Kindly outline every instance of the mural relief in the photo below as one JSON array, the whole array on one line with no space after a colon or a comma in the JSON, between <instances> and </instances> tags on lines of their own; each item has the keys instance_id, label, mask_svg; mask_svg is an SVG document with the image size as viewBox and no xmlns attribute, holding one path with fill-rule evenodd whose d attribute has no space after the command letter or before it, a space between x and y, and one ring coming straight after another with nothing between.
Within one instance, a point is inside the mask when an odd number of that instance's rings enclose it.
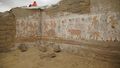
<instances>
[{"instance_id":1,"label":"mural relief","mask_svg":"<svg viewBox=\"0 0 120 68\"><path fill-rule=\"evenodd\" d=\"M16 37L28 37L37 35L37 33L39 30L39 18L34 16L30 16L28 17L17 19L16 26L17 26L16 29L16 34L17 32Z\"/></svg>"},{"instance_id":2,"label":"mural relief","mask_svg":"<svg viewBox=\"0 0 120 68\"><path fill-rule=\"evenodd\" d=\"M81 31L80 30L72 29L68 29L68 33L72 36L76 38L82 38L80 37L81 35Z\"/></svg>"},{"instance_id":3,"label":"mural relief","mask_svg":"<svg viewBox=\"0 0 120 68\"><path fill-rule=\"evenodd\" d=\"M90 37L91 38L97 40L101 37L100 32L93 32Z\"/></svg>"},{"instance_id":4,"label":"mural relief","mask_svg":"<svg viewBox=\"0 0 120 68\"><path fill-rule=\"evenodd\" d=\"M55 30L56 26L56 23L54 19L50 19L52 20L45 21L43 24L43 29L44 27L43 31L45 31L43 33L48 36L55 36L56 34Z\"/></svg>"},{"instance_id":5,"label":"mural relief","mask_svg":"<svg viewBox=\"0 0 120 68\"><path fill-rule=\"evenodd\" d=\"M68 38L72 38L74 40L80 39L84 39L91 40L89 39L95 40L108 41L112 41L116 40L120 41L120 24L118 22L119 20L116 13L112 13L109 15L110 14L105 14L89 15L76 15L72 14L68 16L64 16L60 17L60 16L53 18L55 19L49 18L50 19L45 19L46 22L50 24L46 24L45 23L45 28L46 26L47 25L47 28L49 25L49 28L44 29L46 30L46 34L47 32L49 35L49 30L48 32L47 29L50 30L51 30L51 31L50 32L55 33L53 32L52 31L52 30L54 31L55 31L56 34L55 35L59 37ZM50 21L48 20L51 20L55 22L55 24ZM56 28L55 26L56 24Z\"/></svg>"},{"instance_id":6,"label":"mural relief","mask_svg":"<svg viewBox=\"0 0 120 68\"><path fill-rule=\"evenodd\" d=\"M107 14L103 14L89 15L88 14L82 15L78 15L72 14L65 16L65 15L61 17L62 16L51 17L44 14L43 17L44 19L42 21L42 35L44 36L55 37L59 37L67 39L78 40L84 39L89 40L93 39L92 40L109 41L113 41L115 40L120 41L120 22L119 17L117 13L111 13ZM31 16L19 19L17 19L17 25L16 23L17 29L16 27L17 31L17 37L27 37L32 36L39 35L40 29L40 22L39 18L40 19L39 15L37 16L33 15Z\"/></svg>"}]
</instances>

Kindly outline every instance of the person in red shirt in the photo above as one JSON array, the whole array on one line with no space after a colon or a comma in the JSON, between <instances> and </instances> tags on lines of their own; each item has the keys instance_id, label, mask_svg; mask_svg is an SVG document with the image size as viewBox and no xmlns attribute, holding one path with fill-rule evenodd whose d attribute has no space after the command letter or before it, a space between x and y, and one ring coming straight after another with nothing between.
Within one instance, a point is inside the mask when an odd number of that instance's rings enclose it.
<instances>
[{"instance_id":1,"label":"person in red shirt","mask_svg":"<svg viewBox=\"0 0 120 68\"><path fill-rule=\"evenodd\" d=\"M32 5L33 6L37 6L37 2L35 0Z\"/></svg>"}]
</instances>

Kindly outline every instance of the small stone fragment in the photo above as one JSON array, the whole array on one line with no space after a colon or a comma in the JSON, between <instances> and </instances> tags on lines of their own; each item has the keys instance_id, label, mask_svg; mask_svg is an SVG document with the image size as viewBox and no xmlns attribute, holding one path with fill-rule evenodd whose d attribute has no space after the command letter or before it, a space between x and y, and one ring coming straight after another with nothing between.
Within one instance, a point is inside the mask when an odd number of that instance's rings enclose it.
<instances>
[{"instance_id":1,"label":"small stone fragment","mask_svg":"<svg viewBox=\"0 0 120 68\"><path fill-rule=\"evenodd\" d=\"M26 52L28 49L28 47L24 44L20 44L20 46L18 46L18 49L22 52Z\"/></svg>"}]
</instances>

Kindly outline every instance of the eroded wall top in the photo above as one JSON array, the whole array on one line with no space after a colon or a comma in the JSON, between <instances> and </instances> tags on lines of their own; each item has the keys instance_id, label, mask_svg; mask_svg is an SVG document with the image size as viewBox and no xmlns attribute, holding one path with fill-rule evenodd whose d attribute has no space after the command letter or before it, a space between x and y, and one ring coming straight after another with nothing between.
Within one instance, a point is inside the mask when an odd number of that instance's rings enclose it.
<instances>
[{"instance_id":1,"label":"eroded wall top","mask_svg":"<svg viewBox=\"0 0 120 68\"><path fill-rule=\"evenodd\" d=\"M47 9L46 10L47 13L49 14L53 14L59 12L65 12L74 13L78 13L82 14L85 13L89 13L90 11L90 0L63 0L58 4L53 6Z\"/></svg>"},{"instance_id":2,"label":"eroded wall top","mask_svg":"<svg viewBox=\"0 0 120 68\"><path fill-rule=\"evenodd\" d=\"M92 0L90 1L91 5L91 10L90 8L91 12L91 13L95 14L98 13L102 13L115 12L120 12L120 0Z\"/></svg>"}]
</instances>

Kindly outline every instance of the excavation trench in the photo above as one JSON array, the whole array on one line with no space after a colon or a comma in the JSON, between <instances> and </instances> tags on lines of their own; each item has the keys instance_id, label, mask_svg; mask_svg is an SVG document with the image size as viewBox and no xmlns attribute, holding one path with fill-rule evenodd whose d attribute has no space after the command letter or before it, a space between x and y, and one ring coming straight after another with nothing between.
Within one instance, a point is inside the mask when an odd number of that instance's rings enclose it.
<instances>
[{"instance_id":1,"label":"excavation trench","mask_svg":"<svg viewBox=\"0 0 120 68\"><path fill-rule=\"evenodd\" d=\"M4 13L0 13L0 68L120 68L120 18L119 20L120 16L119 10L120 12L120 6L119 8L120 1L118 0L73 0L64 0L59 3L59 5L55 5L51 7L44 10L42 9L35 9L35 10L20 8L21 7L12 9L9 11Z\"/></svg>"}]
</instances>

